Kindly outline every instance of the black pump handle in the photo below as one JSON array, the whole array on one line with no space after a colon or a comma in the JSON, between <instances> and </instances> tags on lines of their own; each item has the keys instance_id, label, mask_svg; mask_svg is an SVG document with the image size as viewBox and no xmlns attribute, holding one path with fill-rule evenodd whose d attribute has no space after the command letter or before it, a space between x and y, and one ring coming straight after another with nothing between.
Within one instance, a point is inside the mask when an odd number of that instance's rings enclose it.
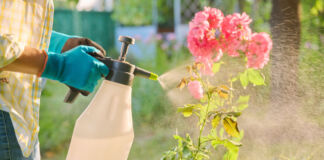
<instances>
[{"instance_id":1,"label":"black pump handle","mask_svg":"<svg viewBox=\"0 0 324 160\"><path fill-rule=\"evenodd\" d=\"M119 59L121 61L125 61L126 59L127 54L128 50L129 44L135 44L135 39L131 37L125 36L120 36L119 39L120 43L121 41L122 43L121 51ZM82 93L82 95L87 96L91 93L90 92L84 91L74 88L70 86L69 85L70 89L66 96L64 100L65 103L73 103L79 94L80 93ZM99 59L99 61L102 57L99 56L95 53L88 53L95 58Z\"/></svg>"},{"instance_id":2,"label":"black pump handle","mask_svg":"<svg viewBox=\"0 0 324 160\"><path fill-rule=\"evenodd\" d=\"M129 44L135 44L135 39L131 37L125 36L120 36L119 39L120 43L121 41L122 43L120 54L119 60L121 61L125 61L126 59L127 54L128 50Z\"/></svg>"}]
</instances>

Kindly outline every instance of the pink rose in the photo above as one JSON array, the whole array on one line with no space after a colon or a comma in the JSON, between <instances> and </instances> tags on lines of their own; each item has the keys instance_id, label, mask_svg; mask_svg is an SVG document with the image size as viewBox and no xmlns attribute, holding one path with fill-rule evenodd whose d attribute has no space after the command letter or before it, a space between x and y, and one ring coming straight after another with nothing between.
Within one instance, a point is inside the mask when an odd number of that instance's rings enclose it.
<instances>
[{"instance_id":1,"label":"pink rose","mask_svg":"<svg viewBox=\"0 0 324 160\"><path fill-rule=\"evenodd\" d=\"M265 64L267 64L269 60L269 55L270 51L272 48L272 41L270 37L267 33L262 32L260 33L255 33L252 35L250 43L249 43L246 55L248 59L247 67L249 68L253 68L258 69L263 68Z\"/></svg>"},{"instance_id":2,"label":"pink rose","mask_svg":"<svg viewBox=\"0 0 324 160\"><path fill-rule=\"evenodd\" d=\"M188 47L190 51L193 55L194 57L207 58L211 58L215 52L216 51L220 48L220 43L219 39L221 32L220 28L224 17L222 12L220 10L213 8L205 7L205 10L200 12L196 13L194 18L189 24L189 31L187 39L188 43Z\"/></svg>"},{"instance_id":3,"label":"pink rose","mask_svg":"<svg viewBox=\"0 0 324 160\"><path fill-rule=\"evenodd\" d=\"M224 17L223 13L219 10L215 8L206 7L205 6L204 11L208 16L208 20L210 27L211 28L215 28L213 29L219 28L221 27L221 23L222 23Z\"/></svg>"},{"instance_id":4,"label":"pink rose","mask_svg":"<svg viewBox=\"0 0 324 160\"><path fill-rule=\"evenodd\" d=\"M198 81L192 81L188 83L188 88L192 96L196 99L201 99L203 96L203 89L200 82Z\"/></svg>"},{"instance_id":5,"label":"pink rose","mask_svg":"<svg viewBox=\"0 0 324 160\"><path fill-rule=\"evenodd\" d=\"M189 50L194 57L196 61L204 64L201 70L202 73L208 75L213 75L212 70L213 62L219 61L222 57L224 52L233 57L237 57L244 52L247 57L248 61L247 67L259 69L263 67L269 60L269 53L272 47L272 42L268 34L264 33L253 33L249 26L252 20L245 12L241 14L237 13L232 14L225 17L221 11L215 8L205 7L204 10L196 13L194 18L189 24L189 32L187 38L187 42Z\"/></svg>"},{"instance_id":6,"label":"pink rose","mask_svg":"<svg viewBox=\"0 0 324 160\"><path fill-rule=\"evenodd\" d=\"M251 34L251 30L249 26L249 25L252 21L249 16L245 13L239 14L240 13L235 13L231 15L227 15L224 19L222 25L222 30L224 35L226 39L233 40L247 40L250 38Z\"/></svg>"},{"instance_id":7,"label":"pink rose","mask_svg":"<svg viewBox=\"0 0 324 160\"><path fill-rule=\"evenodd\" d=\"M235 57L239 56L239 51L243 51L243 53L246 49L247 45L246 41L250 40L252 32L249 26L249 25L252 21L249 16L245 13L241 14L235 13L234 14L226 16L222 24L222 29L225 40L224 38L223 50L230 56Z\"/></svg>"}]
</instances>

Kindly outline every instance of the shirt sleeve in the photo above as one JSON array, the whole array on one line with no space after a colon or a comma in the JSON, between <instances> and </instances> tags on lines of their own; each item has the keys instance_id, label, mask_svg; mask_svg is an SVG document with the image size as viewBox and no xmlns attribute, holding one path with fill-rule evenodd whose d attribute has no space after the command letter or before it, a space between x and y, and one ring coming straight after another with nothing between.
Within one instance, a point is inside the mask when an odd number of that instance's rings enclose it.
<instances>
[{"instance_id":1,"label":"shirt sleeve","mask_svg":"<svg viewBox=\"0 0 324 160\"><path fill-rule=\"evenodd\" d=\"M13 35L7 34L0 34L0 68L1 68L11 63L17 59L22 53L24 49L24 45L23 44L18 42Z\"/></svg>"}]
</instances>

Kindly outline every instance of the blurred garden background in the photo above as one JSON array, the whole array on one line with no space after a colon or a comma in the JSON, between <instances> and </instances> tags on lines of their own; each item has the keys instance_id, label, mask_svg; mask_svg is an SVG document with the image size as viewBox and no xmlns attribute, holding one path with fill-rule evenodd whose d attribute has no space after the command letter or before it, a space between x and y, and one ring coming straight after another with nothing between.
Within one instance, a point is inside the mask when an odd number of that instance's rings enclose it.
<instances>
[{"instance_id":1,"label":"blurred garden background","mask_svg":"<svg viewBox=\"0 0 324 160\"><path fill-rule=\"evenodd\" d=\"M270 64L263 71L267 78L265 87L258 87L252 91L255 100L246 111L247 113L238 120L244 122L239 128L245 130L245 137L239 159L281 159L285 160L324 159L324 133L324 0L54 0L55 6L54 25L53 29L67 34L87 37L100 44L107 50L108 56L115 58L119 57L120 44L118 40L118 35L126 35L135 37L136 45L131 47L127 60L132 63L161 75L172 69L192 61L192 57L186 46L186 36L188 29L188 24L196 12L202 10L204 6L208 6L221 9L226 15L235 12L245 12L250 15L253 20L251 27L255 32L266 32L272 35L273 41L273 51L271 55ZM176 111L176 106L170 102L166 93L158 82L144 79L136 78L133 87L133 98L132 102L135 137L129 160L151 160L160 159L165 151L169 149L175 142L172 137L178 129L187 129L197 124L183 118ZM57 82L48 80L42 94L40 114L40 141L42 158L46 160L64 160L67 152L75 121L92 99L94 93L87 97L80 96L73 104L67 104L63 102L65 95L68 91L67 87ZM281 130L292 130L298 139L290 139L286 141L280 138L266 139L266 135L277 135L282 133ZM295 115L289 117L286 124L276 124L275 119L287 115ZM265 130L265 125L279 131L274 134ZM293 101L299 105L292 109L285 106ZM264 117L269 117L269 111L274 119L269 118L269 124L264 124ZM264 129L259 134L259 128ZM279 101L283 103L273 103Z\"/></svg>"}]
</instances>

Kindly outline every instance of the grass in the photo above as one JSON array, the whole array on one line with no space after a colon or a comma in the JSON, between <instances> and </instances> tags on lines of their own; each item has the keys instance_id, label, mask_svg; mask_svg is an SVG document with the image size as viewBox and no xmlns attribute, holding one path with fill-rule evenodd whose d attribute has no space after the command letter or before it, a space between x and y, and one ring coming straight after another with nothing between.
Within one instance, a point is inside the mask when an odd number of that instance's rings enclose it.
<instances>
[{"instance_id":1,"label":"grass","mask_svg":"<svg viewBox=\"0 0 324 160\"><path fill-rule=\"evenodd\" d=\"M52 81L48 80L45 88L42 94L41 100L40 119L40 131L39 138L41 146L42 155L43 159L52 158L58 153L65 152L67 149L67 145L69 142L72 134L75 121L79 115L87 105L93 94L88 97L79 96L75 103L71 104L67 104L63 102L65 95L68 91L68 87L57 82Z\"/></svg>"}]
</instances>

